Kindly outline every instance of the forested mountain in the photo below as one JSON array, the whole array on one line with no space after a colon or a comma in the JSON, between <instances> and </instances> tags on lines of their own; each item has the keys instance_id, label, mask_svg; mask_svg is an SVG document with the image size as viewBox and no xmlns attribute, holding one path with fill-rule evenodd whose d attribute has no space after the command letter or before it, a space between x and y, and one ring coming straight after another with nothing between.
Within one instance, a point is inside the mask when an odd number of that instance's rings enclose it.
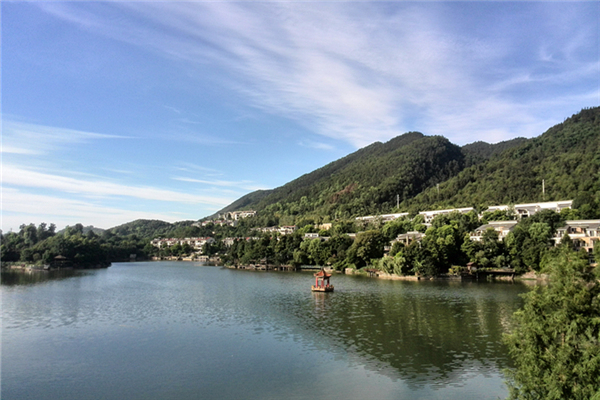
<instances>
[{"instance_id":1,"label":"forested mountain","mask_svg":"<svg viewBox=\"0 0 600 400\"><path fill-rule=\"evenodd\" d=\"M540 136L526 141L520 145L491 156L488 161L467 168L454 177L441 184L439 190L431 188L411 199L407 199L400 207L408 209L442 208L464 206L477 206L571 199L585 193L595 196L597 202L600 191L600 107L584 110L550 129ZM544 181L545 193L541 190Z\"/></svg>"},{"instance_id":2,"label":"forested mountain","mask_svg":"<svg viewBox=\"0 0 600 400\"><path fill-rule=\"evenodd\" d=\"M254 192L241 198L223 210L247 208L258 210L257 224L293 224L304 218L319 220L340 219L361 215L430 209L474 206L479 208L494 204L507 204L534 201L571 199L584 192L597 197L600 190L600 108L585 109L534 139L518 138L495 144L476 142L461 148L438 136L426 136L417 132L410 132L383 143L377 142L271 191ZM545 194L542 193L542 179L545 183ZM402 204L396 208L397 195Z\"/></svg>"},{"instance_id":3,"label":"forested mountain","mask_svg":"<svg viewBox=\"0 0 600 400\"><path fill-rule=\"evenodd\" d=\"M400 201L411 198L429 187L446 180L460 172L465 167L465 156L460 148L442 137L436 136L429 137L417 132L411 132L395 138L386 143L375 143L275 189L257 201L248 203L246 207L258 210L261 215L269 215L271 222L282 224L294 224L298 218L347 218L357 215L372 213L389 212L396 204L398 194Z\"/></svg>"}]
</instances>

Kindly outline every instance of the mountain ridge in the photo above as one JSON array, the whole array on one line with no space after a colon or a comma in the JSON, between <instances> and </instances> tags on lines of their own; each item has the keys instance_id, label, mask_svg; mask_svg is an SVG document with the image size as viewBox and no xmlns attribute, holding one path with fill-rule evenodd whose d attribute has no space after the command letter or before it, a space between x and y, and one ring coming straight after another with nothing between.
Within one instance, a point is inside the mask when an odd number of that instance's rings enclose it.
<instances>
[{"instance_id":1,"label":"mountain ridge","mask_svg":"<svg viewBox=\"0 0 600 400\"><path fill-rule=\"evenodd\" d=\"M427 136L419 132L408 132L384 143L376 142L269 191L253 192L240 198L220 211L232 211L234 207L257 210L259 215L269 216L261 222L292 224L305 217L320 220L348 218L360 215L429 209L469 206L483 207L493 204L573 198L577 193L591 191L595 197L600 189L594 179L600 182L598 156L600 145L600 107L584 109L532 139L516 138L494 144L479 141L459 147L442 136ZM545 186L542 195L542 180Z\"/></svg>"}]
</instances>

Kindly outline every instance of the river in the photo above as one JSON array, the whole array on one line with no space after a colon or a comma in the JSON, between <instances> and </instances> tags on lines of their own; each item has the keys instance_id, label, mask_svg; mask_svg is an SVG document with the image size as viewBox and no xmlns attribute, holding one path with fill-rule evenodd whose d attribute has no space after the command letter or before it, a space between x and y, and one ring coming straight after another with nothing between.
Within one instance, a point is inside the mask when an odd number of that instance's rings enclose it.
<instances>
[{"instance_id":1,"label":"river","mask_svg":"<svg viewBox=\"0 0 600 400\"><path fill-rule=\"evenodd\" d=\"M510 328L510 316L523 302L518 295L529 290L523 284L449 281L392 281L334 274L335 293L311 293L312 273L231 270L185 262L155 262L151 263L117 263L108 269L79 271L40 272L32 275L2 273L1 399L5 400L44 399L317 399L496 399L507 397L502 370L511 366L500 336Z\"/></svg>"}]
</instances>

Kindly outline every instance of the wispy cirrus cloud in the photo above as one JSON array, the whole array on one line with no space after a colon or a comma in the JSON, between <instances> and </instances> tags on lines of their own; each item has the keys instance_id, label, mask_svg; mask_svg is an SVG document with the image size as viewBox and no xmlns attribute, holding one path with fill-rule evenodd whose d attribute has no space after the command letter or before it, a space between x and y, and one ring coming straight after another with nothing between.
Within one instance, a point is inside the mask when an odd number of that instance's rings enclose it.
<instances>
[{"instance_id":1,"label":"wispy cirrus cloud","mask_svg":"<svg viewBox=\"0 0 600 400\"><path fill-rule=\"evenodd\" d=\"M183 177L173 177L172 179L177 181L195 183L206 185L225 187L236 188L242 191L252 191L256 190L267 189L268 188L258 185L251 181L238 181L216 180L206 180L193 178Z\"/></svg>"},{"instance_id":2,"label":"wispy cirrus cloud","mask_svg":"<svg viewBox=\"0 0 600 400\"><path fill-rule=\"evenodd\" d=\"M328 151L333 150L336 148L334 146L321 142L312 141L308 140L304 140L297 143L301 146L321 150L326 150Z\"/></svg>"},{"instance_id":3,"label":"wispy cirrus cloud","mask_svg":"<svg viewBox=\"0 0 600 400\"><path fill-rule=\"evenodd\" d=\"M78 143L95 140L130 139L134 137L119 135L98 133L72 129L37 124L22 122L10 119L4 119L2 122L2 152L6 153L36 155L41 155L62 146L69 146Z\"/></svg>"},{"instance_id":4,"label":"wispy cirrus cloud","mask_svg":"<svg viewBox=\"0 0 600 400\"><path fill-rule=\"evenodd\" d=\"M142 211L138 209L130 209L106 206L100 202L87 201L70 197L31 193L13 188L3 188L3 211L1 229L5 232L10 229L16 230L22 223L31 223L38 224L42 222L55 223L60 230L63 226L79 223L86 225L97 223L99 214L102 218L103 228L109 228L121 224L125 221L131 221L137 219L155 219L173 222L181 220L181 216L178 212L163 213Z\"/></svg>"},{"instance_id":5,"label":"wispy cirrus cloud","mask_svg":"<svg viewBox=\"0 0 600 400\"><path fill-rule=\"evenodd\" d=\"M173 168L180 171L190 172L201 173L208 176L222 176L224 173L221 171L214 168L198 165L194 163L188 162L182 162L177 166Z\"/></svg>"},{"instance_id":6,"label":"wispy cirrus cloud","mask_svg":"<svg viewBox=\"0 0 600 400\"><path fill-rule=\"evenodd\" d=\"M62 191L60 192L92 197L115 196L176 203L205 204L215 206L224 206L235 200L228 197L215 197L169 190L146 186L125 185L98 179L90 180L81 179L60 175L39 172L12 165L3 165L3 184L15 187L23 187Z\"/></svg>"},{"instance_id":7,"label":"wispy cirrus cloud","mask_svg":"<svg viewBox=\"0 0 600 400\"><path fill-rule=\"evenodd\" d=\"M256 108L291 119L324 136L349 142L358 148L377 140L385 140L409 130L420 130L427 134L440 134L462 143L492 137L499 140L542 133L538 129L563 118L568 113L593 104L585 103L591 94L599 100L598 28L597 15L586 10L557 3L530 3L503 8L502 3L475 2L452 8L443 2L402 3L317 3L251 3L239 2L147 3L126 2L97 5L43 3L41 7L64 19L96 32L202 68L203 73L215 67L220 72L210 76L248 98ZM544 102L549 98L555 98L553 106ZM575 105L564 96L579 99Z\"/></svg>"}]
</instances>

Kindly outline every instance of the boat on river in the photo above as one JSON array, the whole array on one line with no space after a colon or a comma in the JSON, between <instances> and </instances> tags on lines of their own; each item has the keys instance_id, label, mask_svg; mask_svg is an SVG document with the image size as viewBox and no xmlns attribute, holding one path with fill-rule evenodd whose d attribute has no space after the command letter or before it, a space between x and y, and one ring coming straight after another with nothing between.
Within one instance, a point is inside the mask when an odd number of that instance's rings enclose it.
<instances>
[{"instance_id":1,"label":"boat on river","mask_svg":"<svg viewBox=\"0 0 600 400\"><path fill-rule=\"evenodd\" d=\"M315 285L312 286L312 292L333 292L334 286L330 284L329 280L332 274L327 273L323 268L319 272L314 274L315 278Z\"/></svg>"}]
</instances>

